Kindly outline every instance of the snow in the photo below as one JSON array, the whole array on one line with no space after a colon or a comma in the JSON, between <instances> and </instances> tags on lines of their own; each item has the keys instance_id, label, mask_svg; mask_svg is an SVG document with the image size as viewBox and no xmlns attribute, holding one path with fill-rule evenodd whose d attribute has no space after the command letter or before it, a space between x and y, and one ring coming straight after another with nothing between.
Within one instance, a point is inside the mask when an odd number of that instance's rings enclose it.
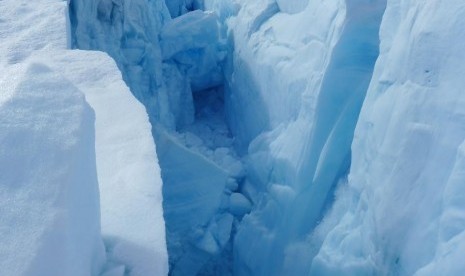
<instances>
[{"instance_id":1,"label":"snow","mask_svg":"<svg viewBox=\"0 0 465 276\"><path fill-rule=\"evenodd\" d=\"M99 207L99 196L95 161L94 138L94 113L80 92L57 72L52 70L45 64L32 62L25 63L5 70L12 75L3 75L0 81L3 96L0 108L0 142L1 185L0 192L2 221L0 225L0 234L3 240L0 249L2 272L8 275L86 275L95 274L101 269L105 256L100 234Z\"/></svg>"},{"instance_id":2,"label":"snow","mask_svg":"<svg viewBox=\"0 0 465 276\"><path fill-rule=\"evenodd\" d=\"M0 1L0 36L3 42L0 49L0 65L2 69L0 107L2 131L1 136L2 192L2 212L1 234L5 240L0 249L2 272L8 275L106 275L167 275L168 269L162 202L160 171L147 113L142 105L132 96L113 60L104 53L73 50L66 50L71 41L67 4L62 1L45 0L41 1Z\"/></svg>"},{"instance_id":3,"label":"snow","mask_svg":"<svg viewBox=\"0 0 465 276\"><path fill-rule=\"evenodd\" d=\"M1 212L0 234L2 241L0 248L0 265L4 275L96 275L101 269L105 260L105 254L100 232L99 196L94 145L95 141L94 112L86 102L81 92L70 82L46 63L28 60L29 56L39 49L66 48L66 4L60 1L43 1L33 4L22 1L1 1L0 6L0 35L2 42L0 49L0 67L3 73L0 77L1 96L0 101L0 168L0 192Z\"/></svg>"},{"instance_id":4,"label":"snow","mask_svg":"<svg viewBox=\"0 0 465 276\"><path fill-rule=\"evenodd\" d=\"M67 67L63 75L74 83L85 95L90 105L94 108L96 116L96 146L98 177L101 194L102 232L110 262L109 267L122 263L132 275L167 275L167 258L162 203L162 184L159 167L147 114L144 108L133 96L123 81L114 61L102 52L77 51L55 52L52 67L57 69Z\"/></svg>"}]
</instances>

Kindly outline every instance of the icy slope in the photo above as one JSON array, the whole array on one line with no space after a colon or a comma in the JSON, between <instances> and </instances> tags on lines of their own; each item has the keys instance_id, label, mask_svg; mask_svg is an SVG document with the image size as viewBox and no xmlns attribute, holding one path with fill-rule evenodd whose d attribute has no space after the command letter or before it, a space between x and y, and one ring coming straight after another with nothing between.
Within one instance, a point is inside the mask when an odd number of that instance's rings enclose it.
<instances>
[{"instance_id":1,"label":"icy slope","mask_svg":"<svg viewBox=\"0 0 465 276\"><path fill-rule=\"evenodd\" d=\"M111 275L145 275L150 274L163 275L168 273L164 223L162 215L161 179L149 122L144 108L131 94L114 62L105 53L66 50L68 44L67 19L68 11L65 1L44 0L40 1L0 1L0 35L2 42L0 49L2 130L1 157L2 171L1 175L2 219L0 226L5 242L1 247L2 275L98 275L101 271ZM106 261L100 230L100 218L107 257ZM83 94L95 112L86 103ZM100 207L97 180L100 190Z\"/></svg>"},{"instance_id":2,"label":"icy slope","mask_svg":"<svg viewBox=\"0 0 465 276\"><path fill-rule=\"evenodd\" d=\"M464 97L463 88L465 35L463 31L465 10L465 4L461 1L437 1L419 2L393 0L388 2L380 33L381 43L381 52L355 134L352 163L347 191L341 192L332 215L337 223L330 232L314 262L314 274L352 274L435 275L462 275L465 269L462 259L465 247L463 142L465 137Z\"/></svg>"}]
</instances>

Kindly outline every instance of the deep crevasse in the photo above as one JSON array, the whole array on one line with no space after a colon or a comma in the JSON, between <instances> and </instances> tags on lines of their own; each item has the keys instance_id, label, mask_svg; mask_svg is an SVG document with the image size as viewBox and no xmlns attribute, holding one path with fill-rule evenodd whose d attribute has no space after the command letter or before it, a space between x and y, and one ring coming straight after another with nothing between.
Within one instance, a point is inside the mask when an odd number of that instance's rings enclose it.
<instances>
[{"instance_id":1,"label":"deep crevasse","mask_svg":"<svg viewBox=\"0 0 465 276\"><path fill-rule=\"evenodd\" d=\"M264 1L252 3L238 1L242 5L239 14L228 22L234 36L236 49L231 59L229 85L231 89L225 97L232 130L246 147L251 140L248 150L248 168L249 175L245 190L256 204L250 215L246 216L239 228L235 240L234 271L241 275L298 275L310 272L312 259L319 249L322 237L311 237L313 230L322 218L326 209L331 206L334 188L346 175L350 165L350 148L353 132L378 53L378 30L385 5L384 1L340 1L336 4L316 1L306 5ZM263 112L265 116L257 118L250 114ZM307 21L309 28L298 28Z\"/></svg>"},{"instance_id":2,"label":"deep crevasse","mask_svg":"<svg viewBox=\"0 0 465 276\"><path fill-rule=\"evenodd\" d=\"M167 230L167 239L171 273L175 275L202 273L230 273L231 251L230 236L238 221L250 208L250 201L237 191L244 176L243 167L233 147L234 140L224 122L222 87L223 80L221 63L226 53L224 44L221 40L217 16L212 12L193 11L174 19L169 18L168 11L162 2L140 1L126 2L104 1L71 1L71 18L75 45L80 48L105 50L115 59L132 91L146 107L150 116L164 183L164 213ZM135 14L136 9L143 14Z\"/></svg>"},{"instance_id":3,"label":"deep crevasse","mask_svg":"<svg viewBox=\"0 0 465 276\"><path fill-rule=\"evenodd\" d=\"M88 1L91 14L84 14L75 6L77 46L105 50L114 57L135 94L145 105L151 117L164 178L165 212L172 273L176 275L236 273L240 275L325 274L426 274L449 267L452 273L462 271L457 255L446 257L447 252L461 253L463 225L461 197L462 162L461 99L457 89L463 69L452 57L461 57L463 4L455 0L447 7L439 1L423 3L395 0L381 1L356 0L338 1L251 1L241 0L171 1L166 8L161 1ZM212 107L223 101L226 120L232 136L223 123L215 123L215 117L223 110L221 106L202 117L205 101ZM182 14L197 8L214 10L223 24L217 32L216 15L199 11ZM234 151L232 145L243 158L246 177ZM253 204L252 212L239 223L241 216L248 211L250 200ZM444 41L456 42L451 49L445 49ZM219 143L208 143L213 136L219 138ZM380 40L381 54L375 67ZM225 96L215 97L215 91L222 91ZM237 232L234 241L230 243L230 234ZM171 20L169 13L179 18ZM364 101L360 120L358 115Z\"/></svg>"}]
</instances>

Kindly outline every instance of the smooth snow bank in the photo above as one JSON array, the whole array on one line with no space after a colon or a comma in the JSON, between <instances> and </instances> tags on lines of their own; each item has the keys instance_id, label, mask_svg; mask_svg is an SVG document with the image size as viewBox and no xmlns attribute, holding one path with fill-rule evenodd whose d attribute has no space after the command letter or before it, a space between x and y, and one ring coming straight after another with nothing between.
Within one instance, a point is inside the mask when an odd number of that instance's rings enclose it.
<instances>
[{"instance_id":1,"label":"smooth snow bank","mask_svg":"<svg viewBox=\"0 0 465 276\"><path fill-rule=\"evenodd\" d=\"M3 68L6 73L0 80L2 99L0 105L0 206L0 234L2 241L0 248L0 267L4 275L96 275L102 267L105 254L100 234L99 207L99 198L95 160L94 135L94 114L81 93L57 71L53 71L44 63L25 63L14 68Z\"/></svg>"},{"instance_id":2,"label":"smooth snow bank","mask_svg":"<svg viewBox=\"0 0 465 276\"><path fill-rule=\"evenodd\" d=\"M4 240L0 250L2 274L9 275L96 275L102 271L110 275L166 275L168 269L162 204L160 171L146 111L131 94L114 62L105 53L66 50L68 43L67 2L48 0L38 1L0 1L0 67L2 74L0 81L1 144L0 148L2 212L1 235ZM108 262L104 264L105 253L100 232L100 217L97 178L100 189L101 226L107 252ZM95 114L84 99L83 94L94 110Z\"/></svg>"},{"instance_id":3,"label":"smooth snow bank","mask_svg":"<svg viewBox=\"0 0 465 276\"><path fill-rule=\"evenodd\" d=\"M463 257L465 245L465 212L464 197L465 185L463 144L465 137L465 96L463 92L465 69L465 35L463 31L465 24L465 5L463 1L410 1L392 0L388 2L380 33L381 52L367 96L358 122L352 147L353 156L348 189L339 195L333 213L327 220L335 222L318 255L313 262L313 273L320 275L371 275L375 274L410 275L463 275L465 268Z\"/></svg>"},{"instance_id":4,"label":"smooth snow bank","mask_svg":"<svg viewBox=\"0 0 465 276\"><path fill-rule=\"evenodd\" d=\"M162 204L162 181L148 116L142 104L137 101L123 81L115 62L106 53L75 50L71 51L55 52L52 61L52 69L67 68L62 74L73 83L85 94L87 100L95 111L97 169L100 191L102 233L105 243L109 260L108 268L122 264L131 275L167 275L168 267Z\"/></svg>"},{"instance_id":5,"label":"smooth snow bank","mask_svg":"<svg viewBox=\"0 0 465 276\"><path fill-rule=\"evenodd\" d=\"M47 62L31 61L27 58L39 49L64 49L66 45L66 3L59 1L40 1L32 3L25 1L0 1L0 36L2 40L0 47L0 139L0 234L2 241L0 248L0 261L1 273L5 275L97 275L103 266L105 255L100 229L99 196L95 157L95 146L94 113L79 90L58 71L52 69Z\"/></svg>"}]
</instances>

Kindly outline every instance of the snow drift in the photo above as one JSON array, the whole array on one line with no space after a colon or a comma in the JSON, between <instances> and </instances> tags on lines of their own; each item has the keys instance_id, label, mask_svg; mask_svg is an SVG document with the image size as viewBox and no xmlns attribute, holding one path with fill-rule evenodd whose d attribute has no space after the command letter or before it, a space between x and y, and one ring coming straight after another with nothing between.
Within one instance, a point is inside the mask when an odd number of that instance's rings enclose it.
<instances>
[{"instance_id":1,"label":"snow drift","mask_svg":"<svg viewBox=\"0 0 465 276\"><path fill-rule=\"evenodd\" d=\"M67 5L64 1L1 1L0 6L0 36L4 39L0 48L1 89L1 175L2 221L0 228L4 243L0 248L2 273L10 275L124 275L167 274L168 269L162 206L160 171L146 111L130 92L113 60L103 53L68 50L70 39Z\"/></svg>"}]
</instances>

